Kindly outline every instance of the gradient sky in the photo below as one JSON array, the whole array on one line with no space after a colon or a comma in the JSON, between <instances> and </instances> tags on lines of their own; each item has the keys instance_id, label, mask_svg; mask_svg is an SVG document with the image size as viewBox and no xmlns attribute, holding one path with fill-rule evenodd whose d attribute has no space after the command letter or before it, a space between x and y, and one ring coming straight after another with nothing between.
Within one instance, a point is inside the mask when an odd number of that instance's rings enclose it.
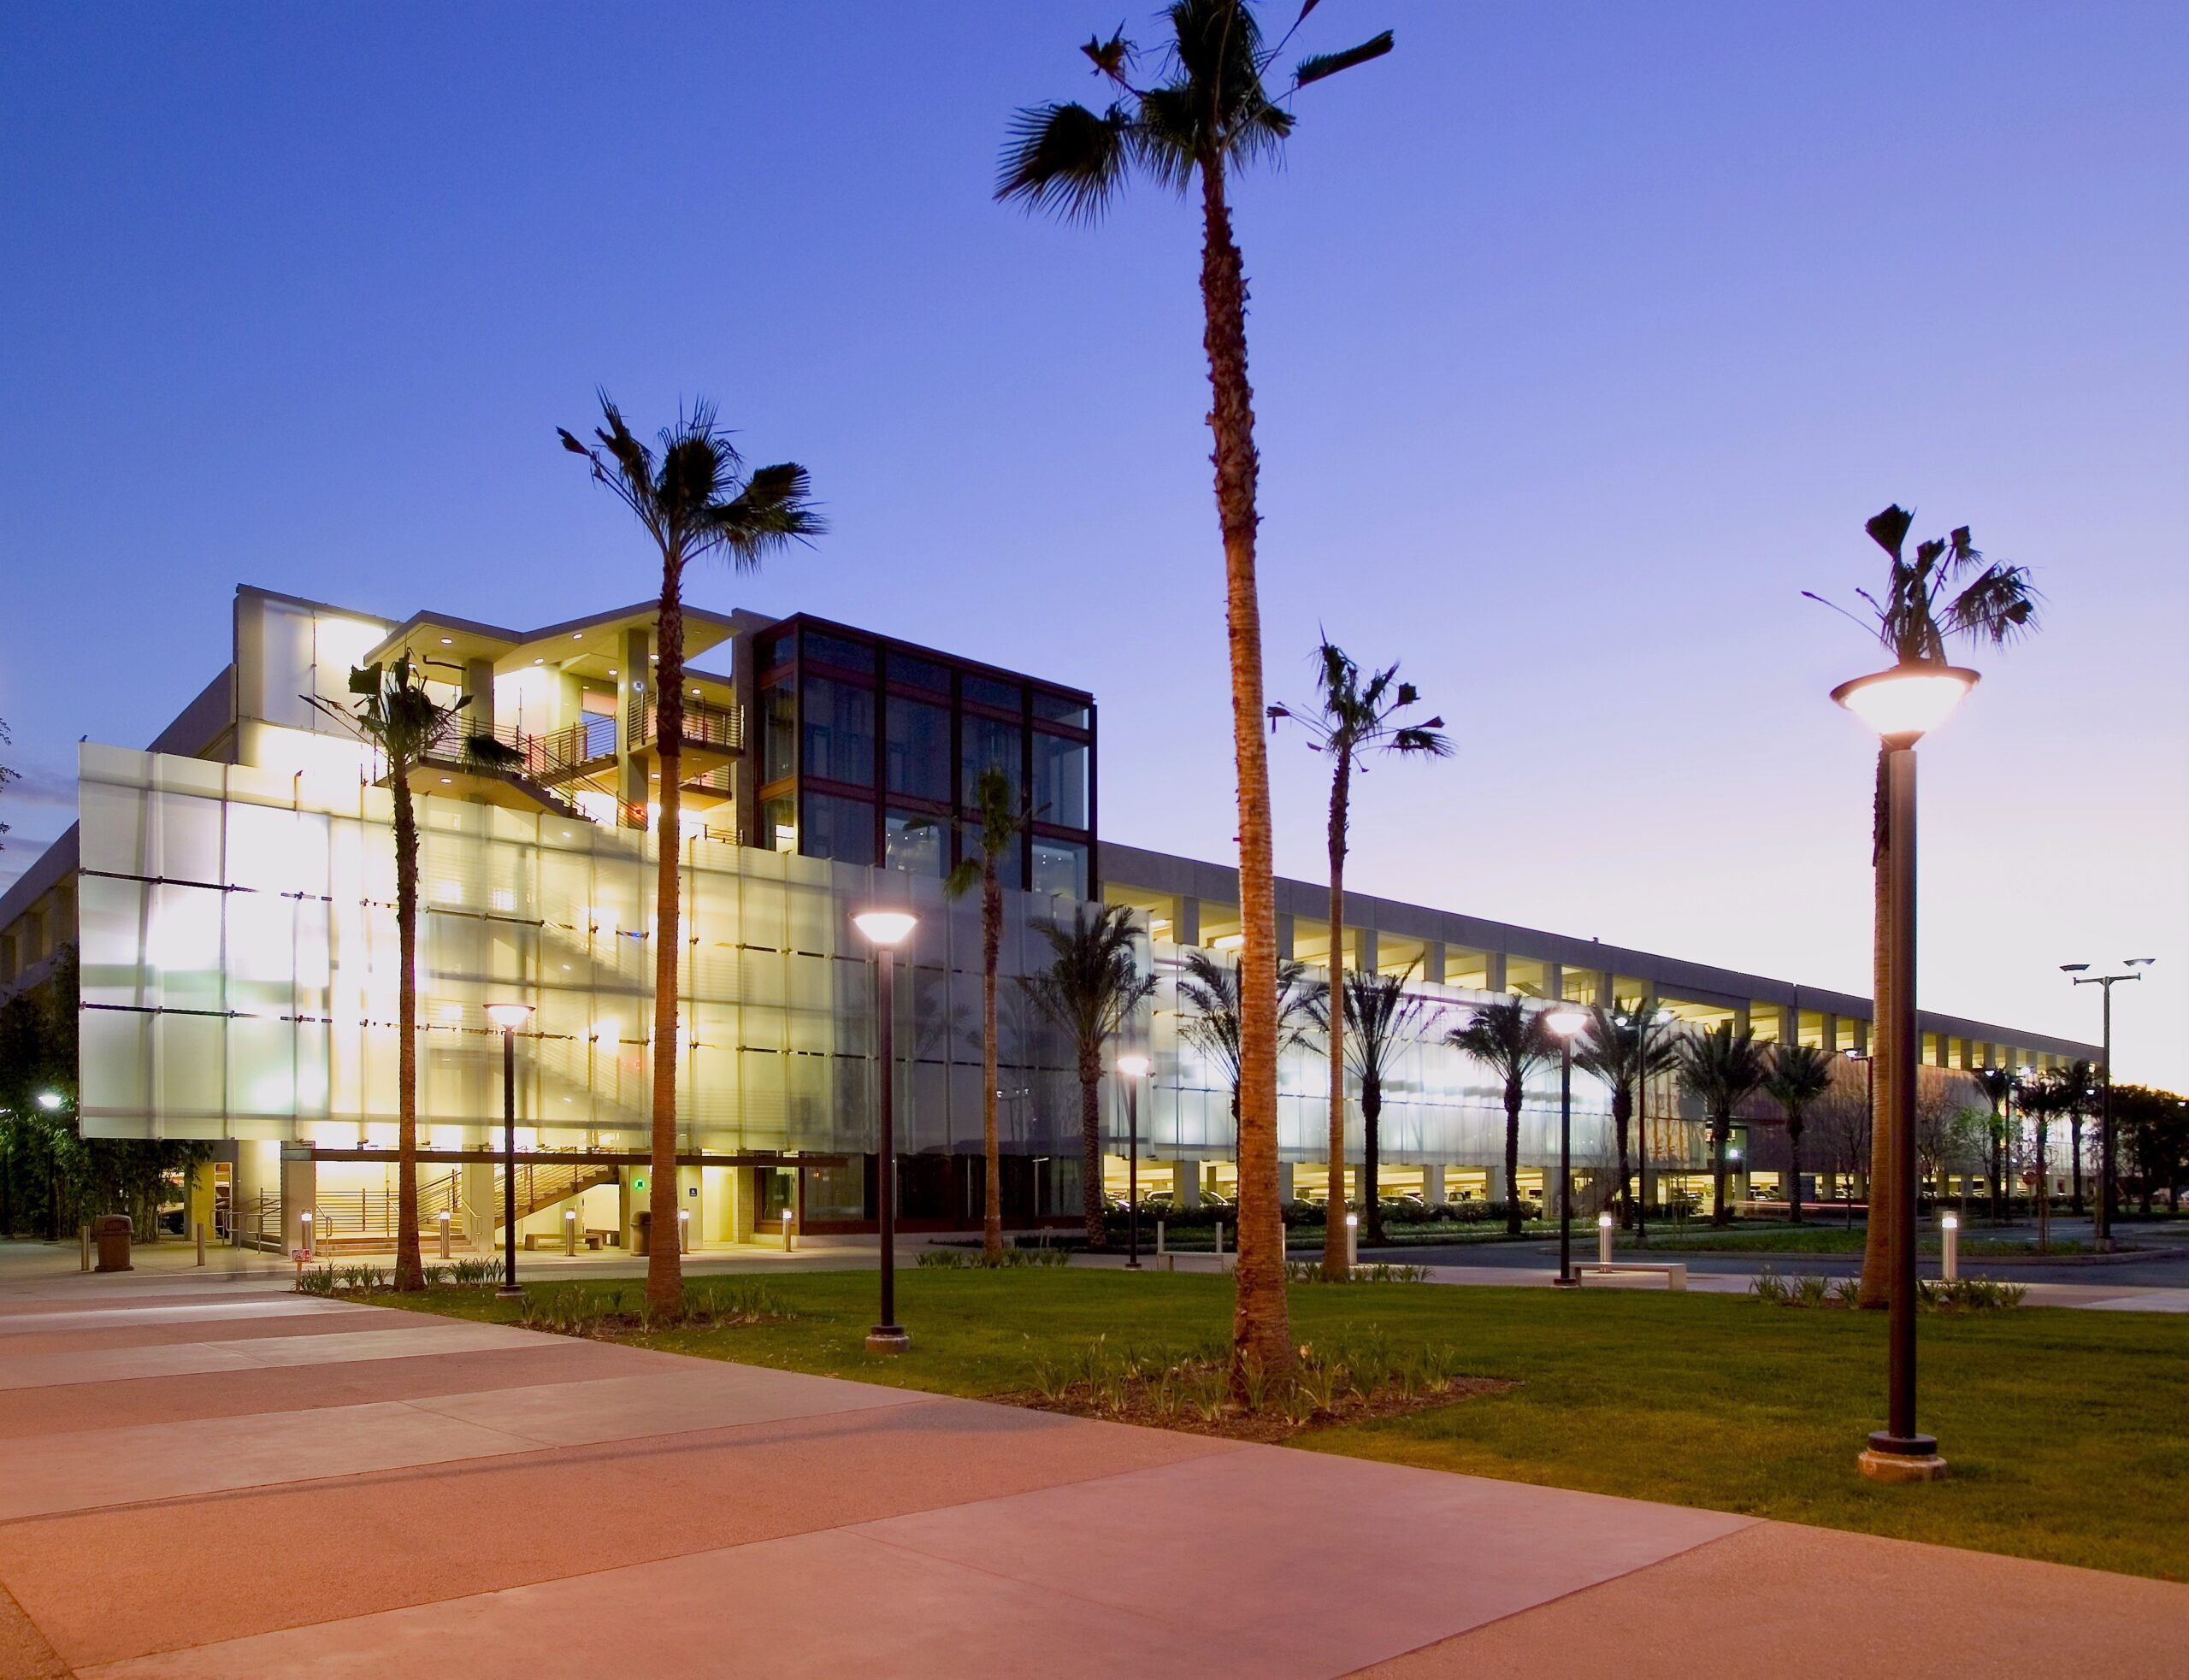
<instances>
[{"instance_id":1,"label":"gradient sky","mask_svg":"<svg viewBox=\"0 0 2189 1680\"><path fill-rule=\"evenodd\" d=\"M2116 993L2119 1076L2189 1087L2189 10L2178 4L1603 5L1335 0L1306 32L1317 50L1395 25L1395 56L1308 92L1287 165L1237 189L1263 455L1263 599L1272 698L1308 699L1318 626L1365 661L1399 660L1454 727L1456 762L1378 769L1359 787L1352 883L1360 888L1866 993L1870 741L1825 691L1882 661L1856 628L1799 598L1875 582L1863 518L1893 498L2038 571L2050 622L2025 646L1979 657L1985 683L1924 752L1921 988L1928 1007L2095 1040L2097 996L2069 993L2056 964L2157 955L2151 979ZM15 733L3 879L61 827L77 737L143 745L225 661L232 587L246 581L397 616L423 608L537 624L650 595L649 547L553 441L604 383L649 428L703 392L761 458L807 463L834 532L753 578L700 577L697 603L825 614L1092 687L1102 701L1104 831L1112 839L1223 858L1234 833L1219 557L1209 483L1193 212L1146 188L1094 232L1034 221L988 200L998 145L1014 104L1096 94L1075 45L1120 12L1076 0L611 7L505 3L11 7L0 13L0 709ZM1279 869L1320 880L1325 763L1288 737L1276 749Z\"/></svg>"}]
</instances>

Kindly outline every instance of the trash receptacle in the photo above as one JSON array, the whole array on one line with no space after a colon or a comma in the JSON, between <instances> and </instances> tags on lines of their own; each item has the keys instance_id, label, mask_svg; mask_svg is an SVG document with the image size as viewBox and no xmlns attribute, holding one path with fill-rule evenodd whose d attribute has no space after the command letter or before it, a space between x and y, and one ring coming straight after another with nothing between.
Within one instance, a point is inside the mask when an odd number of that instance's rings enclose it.
<instances>
[{"instance_id":1,"label":"trash receptacle","mask_svg":"<svg viewBox=\"0 0 2189 1680\"><path fill-rule=\"evenodd\" d=\"M102 1272L125 1271L133 1269L131 1255L132 1222L127 1215L110 1214L100 1217L93 1221L93 1235L97 1257L96 1270Z\"/></svg>"},{"instance_id":2,"label":"trash receptacle","mask_svg":"<svg viewBox=\"0 0 2189 1680\"><path fill-rule=\"evenodd\" d=\"M640 1210L634 1215L633 1251L634 1255L647 1255L650 1252L651 1213L649 1210Z\"/></svg>"}]
</instances>

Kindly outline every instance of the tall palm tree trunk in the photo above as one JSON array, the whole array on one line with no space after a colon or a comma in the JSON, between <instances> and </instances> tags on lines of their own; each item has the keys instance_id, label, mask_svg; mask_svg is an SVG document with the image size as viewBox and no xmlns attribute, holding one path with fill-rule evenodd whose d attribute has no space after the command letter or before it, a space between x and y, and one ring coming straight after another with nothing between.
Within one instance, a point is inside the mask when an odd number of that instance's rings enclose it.
<instances>
[{"instance_id":1,"label":"tall palm tree trunk","mask_svg":"<svg viewBox=\"0 0 2189 1680\"><path fill-rule=\"evenodd\" d=\"M1271 1375L1288 1371L1294 1359L1285 1289L1283 1232L1277 1188L1276 966L1272 846L1255 559L1257 463L1244 319L1247 291L1241 254L1232 236L1220 156L1201 159L1204 221L1202 286L1206 320L1204 342L1210 373L1216 496L1225 556L1228 633L1237 781L1242 935L1240 1051L1239 1196L1231 1382L1241 1394L1249 1364Z\"/></svg>"},{"instance_id":2,"label":"tall palm tree trunk","mask_svg":"<svg viewBox=\"0 0 2189 1680\"><path fill-rule=\"evenodd\" d=\"M416 1170L416 958L419 846L407 760L390 760L394 807L398 946L398 1211L394 1283L398 1290L417 1290L424 1287L420 1245Z\"/></svg>"},{"instance_id":3,"label":"tall palm tree trunk","mask_svg":"<svg viewBox=\"0 0 2189 1680\"><path fill-rule=\"evenodd\" d=\"M1522 1095L1520 1082L1517 1078L1508 1078L1504 1090L1506 1123L1504 1160L1507 1207L1506 1221L1508 1235L1519 1236L1522 1229L1521 1208L1518 1182L1519 1115Z\"/></svg>"},{"instance_id":4,"label":"tall palm tree trunk","mask_svg":"<svg viewBox=\"0 0 2189 1680\"><path fill-rule=\"evenodd\" d=\"M1886 790L1890 750L1881 746L1878 757L1873 807L1873 999L1870 1045L1870 1160L1864 1254L1856 1300L1862 1309L1882 1309L1889 1304L1892 1264L1892 1205L1897 1191L1892 1182L1891 1129L1882 1123L1880 1105L1896 1078L1888 1028L1895 1006L1890 981L1891 928L1889 909L1891 864L1887 839Z\"/></svg>"},{"instance_id":5,"label":"tall palm tree trunk","mask_svg":"<svg viewBox=\"0 0 2189 1680\"><path fill-rule=\"evenodd\" d=\"M1714 1227L1725 1227L1731 1222L1726 1192L1726 1151L1730 1116L1715 1119L1712 1127L1712 1164L1714 1199L1711 1223Z\"/></svg>"},{"instance_id":6,"label":"tall palm tree trunk","mask_svg":"<svg viewBox=\"0 0 2189 1680\"><path fill-rule=\"evenodd\" d=\"M2083 1120L2080 1112L2070 1115L2071 1149L2071 1210L2079 1217L2085 1212L2083 1172Z\"/></svg>"},{"instance_id":7,"label":"tall palm tree trunk","mask_svg":"<svg viewBox=\"0 0 2189 1680\"><path fill-rule=\"evenodd\" d=\"M1802 1123L1798 1119L1790 1119L1787 1132L1788 1139L1790 1190L1789 1199L1791 1223L1800 1223L1803 1219L1800 1147Z\"/></svg>"},{"instance_id":8,"label":"tall palm tree trunk","mask_svg":"<svg viewBox=\"0 0 2189 1680\"><path fill-rule=\"evenodd\" d=\"M1083 1043L1078 1056L1083 1151L1083 1205L1087 1239L1090 1249L1106 1249L1107 1241L1101 1166L1101 1147L1099 1088L1101 1070L1098 1049Z\"/></svg>"},{"instance_id":9,"label":"tall palm tree trunk","mask_svg":"<svg viewBox=\"0 0 2189 1680\"><path fill-rule=\"evenodd\" d=\"M1329 958L1328 1039L1330 1191L1327 1204L1323 1270L1327 1278L1342 1279L1347 1275L1347 1251L1343 1218L1345 1209L1345 1094L1343 953L1345 935L1343 872L1347 845L1347 801L1349 797L1350 755L1341 746L1333 777L1328 821L1330 954ZM1374 1217L1365 1172L1361 1194L1372 1227Z\"/></svg>"},{"instance_id":10,"label":"tall palm tree trunk","mask_svg":"<svg viewBox=\"0 0 2189 1680\"><path fill-rule=\"evenodd\" d=\"M982 1115L984 1166L983 1257L999 1259L1002 1253L999 1129L998 1125L997 981L1002 917L1001 891L993 855L984 853L982 889L983 1031L983 1082Z\"/></svg>"},{"instance_id":11,"label":"tall palm tree trunk","mask_svg":"<svg viewBox=\"0 0 2189 1680\"><path fill-rule=\"evenodd\" d=\"M681 951L681 746L684 710L681 563L665 563L658 622L658 667L656 677L657 754L660 780L652 1048L650 1223L646 1296L656 1312L673 1313L681 1309L682 1291L677 1158L678 960Z\"/></svg>"}]
</instances>

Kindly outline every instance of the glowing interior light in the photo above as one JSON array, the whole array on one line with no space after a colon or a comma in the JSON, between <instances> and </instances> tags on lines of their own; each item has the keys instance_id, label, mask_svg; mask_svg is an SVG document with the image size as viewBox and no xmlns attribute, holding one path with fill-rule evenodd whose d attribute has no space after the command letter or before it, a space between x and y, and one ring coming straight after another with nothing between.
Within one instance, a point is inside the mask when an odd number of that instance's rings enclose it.
<instances>
[{"instance_id":1,"label":"glowing interior light","mask_svg":"<svg viewBox=\"0 0 2189 1680\"><path fill-rule=\"evenodd\" d=\"M1980 677L1974 669L1926 663L1913 662L1844 683L1832 691L1832 699L1854 713L1884 740L1915 741L1942 723Z\"/></svg>"},{"instance_id":2,"label":"glowing interior light","mask_svg":"<svg viewBox=\"0 0 2189 1680\"><path fill-rule=\"evenodd\" d=\"M1148 1056L1136 1053L1128 1053L1118 1056L1116 1063L1117 1071L1130 1078L1143 1077L1148 1073L1151 1064Z\"/></svg>"}]
</instances>

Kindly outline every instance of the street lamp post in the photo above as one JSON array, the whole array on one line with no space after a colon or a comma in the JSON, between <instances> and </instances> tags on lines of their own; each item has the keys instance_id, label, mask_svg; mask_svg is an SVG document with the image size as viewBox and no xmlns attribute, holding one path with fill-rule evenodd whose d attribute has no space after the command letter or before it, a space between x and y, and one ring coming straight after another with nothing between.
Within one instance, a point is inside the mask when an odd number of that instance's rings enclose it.
<instances>
[{"instance_id":1,"label":"street lamp post","mask_svg":"<svg viewBox=\"0 0 2189 1680\"><path fill-rule=\"evenodd\" d=\"M1646 1217L1648 1182L1648 1164L1650 1155L1648 1105L1648 1088L1650 1058L1648 1045L1651 1028L1667 1029L1678 1019L1676 1012L1668 1007L1660 1007L1643 1018L1638 1029L1641 1070L1636 1076L1637 1116L1638 1152L1637 1195L1634 1204L1636 1239L1637 1246L1647 1247Z\"/></svg>"},{"instance_id":2,"label":"street lamp post","mask_svg":"<svg viewBox=\"0 0 2189 1680\"><path fill-rule=\"evenodd\" d=\"M1560 1197L1560 1267L1556 1282L1559 1287L1574 1287L1579 1282L1572 1270L1571 1253L1571 1085L1573 1036L1587 1024L1588 1017L1580 1011L1569 1006L1551 1010L1545 1017L1545 1025L1558 1037L1561 1047Z\"/></svg>"},{"instance_id":3,"label":"street lamp post","mask_svg":"<svg viewBox=\"0 0 2189 1680\"><path fill-rule=\"evenodd\" d=\"M496 1293L509 1298L522 1294L516 1276L516 1153L514 1138L515 1104L514 1037L517 1029L528 1023L533 1006L524 1003L500 1003L487 1005L488 1017L501 1031L503 1043L504 1197L504 1278Z\"/></svg>"},{"instance_id":4,"label":"street lamp post","mask_svg":"<svg viewBox=\"0 0 2189 1680\"><path fill-rule=\"evenodd\" d=\"M1904 661L1897 667L1841 684L1831 696L1878 733L1885 752L1885 840L1889 867L1886 897L1888 1007L1878 1009L1876 1025L1890 1073L1884 1094L1891 1173L1888 1207L1891 1227L1887 1428L1873 1433L1859 1462L1863 1475L1888 1483L1937 1479L1947 1472L1935 1439L1916 1428L1916 1158L1915 1132L1918 1038L1915 1001L1916 832L1915 746L1923 736L1944 721L1980 676L1974 670L1926 661ZM1873 1188L1871 1200L1873 1217L1879 1199Z\"/></svg>"},{"instance_id":5,"label":"street lamp post","mask_svg":"<svg viewBox=\"0 0 2189 1680\"><path fill-rule=\"evenodd\" d=\"M853 918L860 933L875 946L878 956L879 1155L877 1167L878 1221L880 1239L880 1319L864 1339L867 1352L897 1354L909 1347L909 1335L894 1320L895 1177L894 1124L894 970L895 949L917 926L917 917L906 912L876 910L860 913Z\"/></svg>"},{"instance_id":6,"label":"street lamp post","mask_svg":"<svg viewBox=\"0 0 2189 1680\"><path fill-rule=\"evenodd\" d=\"M2070 974L2073 985L2098 984L2102 987L2103 1046L2101 1071L2101 1179L2094 1232L2096 1246L2102 1252L2110 1252L2114 1246L2112 1229L2115 1194L2115 1140L2110 1112L2110 993L2113 984L2142 979L2144 971L2156 961L2152 957L2123 959L2124 972L2108 976L2088 976L2089 963L2062 964L2062 971Z\"/></svg>"},{"instance_id":7,"label":"street lamp post","mask_svg":"<svg viewBox=\"0 0 2189 1680\"><path fill-rule=\"evenodd\" d=\"M1140 1269L1137 1234L1137 1082L1149 1072L1149 1058L1137 1053L1129 1053L1118 1057L1116 1068L1124 1081L1127 1099L1129 1136L1128 1209L1129 1255L1127 1269Z\"/></svg>"}]
</instances>

